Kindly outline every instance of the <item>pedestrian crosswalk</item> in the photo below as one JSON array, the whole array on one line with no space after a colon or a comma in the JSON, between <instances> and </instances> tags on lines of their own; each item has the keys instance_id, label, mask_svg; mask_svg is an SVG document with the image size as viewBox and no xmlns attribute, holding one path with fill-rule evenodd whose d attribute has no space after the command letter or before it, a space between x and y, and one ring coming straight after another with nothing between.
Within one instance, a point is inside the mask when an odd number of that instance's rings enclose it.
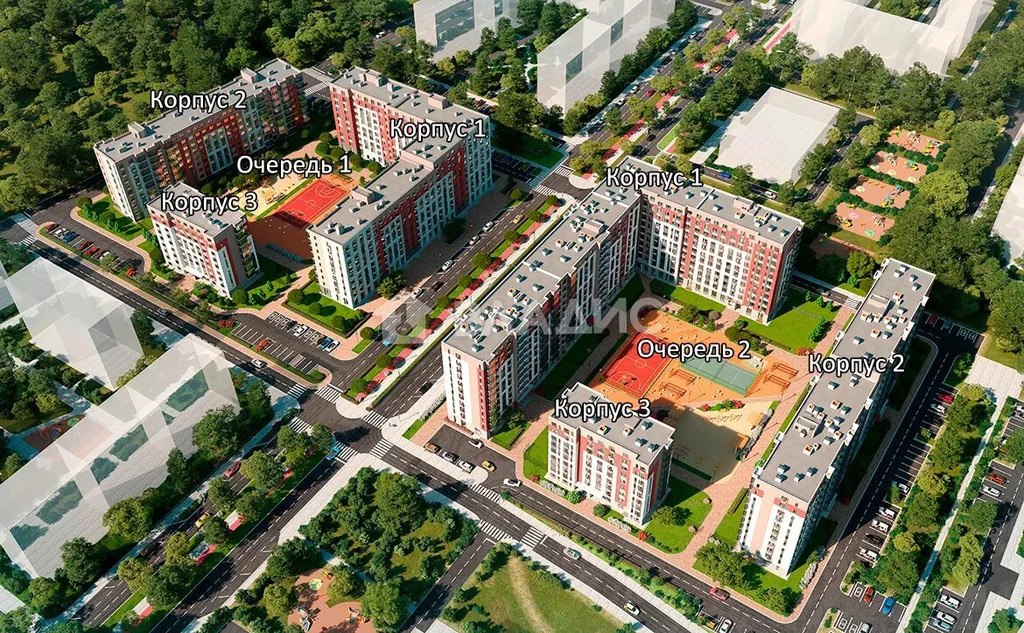
<instances>
[{"instance_id":1,"label":"pedestrian crosswalk","mask_svg":"<svg viewBox=\"0 0 1024 633\"><path fill-rule=\"evenodd\" d=\"M370 452L371 455L379 459L383 459L388 452L392 449L394 445L386 439L381 439Z\"/></svg>"},{"instance_id":2,"label":"pedestrian crosswalk","mask_svg":"<svg viewBox=\"0 0 1024 633\"><path fill-rule=\"evenodd\" d=\"M288 391L287 393L296 399L300 399L306 395L311 389L299 384L294 384Z\"/></svg>"},{"instance_id":3,"label":"pedestrian crosswalk","mask_svg":"<svg viewBox=\"0 0 1024 633\"><path fill-rule=\"evenodd\" d=\"M366 414L363 419L365 421L372 426L379 428L383 428L388 418L376 412L371 411Z\"/></svg>"},{"instance_id":4,"label":"pedestrian crosswalk","mask_svg":"<svg viewBox=\"0 0 1024 633\"><path fill-rule=\"evenodd\" d=\"M526 535L521 540L521 542L531 549L535 549L546 539L546 535L541 532L534 527L530 527Z\"/></svg>"},{"instance_id":5,"label":"pedestrian crosswalk","mask_svg":"<svg viewBox=\"0 0 1024 633\"><path fill-rule=\"evenodd\" d=\"M36 238L32 235L29 235L24 238L18 241L19 244L26 246L30 246L34 243Z\"/></svg>"},{"instance_id":6,"label":"pedestrian crosswalk","mask_svg":"<svg viewBox=\"0 0 1024 633\"><path fill-rule=\"evenodd\" d=\"M510 535L499 528L486 521L480 521L480 528L486 535L497 541L500 541L511 538Z\"/></svg>"},{"instance_id":7,"label":"pedestrian crosswalk","mask_svg":"<svg viewBox=\"0 0 1024 633\"><path fill-rule=\"evenodd\" d=\"M567 164L563 163L556 168L554 173L562 176L567 178L574 174L572 170Z\"/></svg>"},{"instance_id":8,"label":"pedestrian crosswalk","mask_svg":"<svg viewBox=\"0 0 1024 633\"><path fill-rule=\"evenodd\" d=\"M39 226L26 215L20 213L13 217L16 223L30 235L34 235Z\"/></svg>"},{"instance_id":9,"label":"pedestrian crosswalk","mask_svg":"<svg viewBox=\"0 0 1024 633\"><path fill-rule=\"evenodd\" d=\"M299 433L311 434L313 428L312 424L308 423L300 418L296 417L289 422L289 426L294 430Z\"/></svg>"},{"instance_id":10,"label":"pedestrian crosswalk","mask_svg":"<svg viewBox=\"0 0 1024 633\"><path fill-rule=\"evenodd\" d=\"M500 494L496 491L478 484L471 485L471 489L488 499L495 502L500 501Z\"/></svg>"},{"instance_id":11,"label":"pedestrian crosswalk","mask_svg":"<svg viewBox=\"0 0 1024 633\"><path fill-rule=\"evenodd\" d=\"M318 388L315 393L329 403L335 403L342 394L341 390L330 383L326 383Z\"/></svg>"},{"instance_id":12,"label":"pedestrian crosswalk","mask_svg":"<svg viewBox=\"0 0 1024 633\"><path fill-rule=\"evenodd\" d=\"M534 188L535 192L542 196L555 195L557 198L558 192L544 185L539 185Z\"/></svg>"},{"instance_id":13,"label":"pedestrian crosswalk","mask_svg":"<svg viewBox=\"0 0 1024 633\"><path fill-rule=\"evenodd\" d=\"M338 462L343 464L349 460L357 454L353 448L344 443L336 441L334 447L338 452L334 459Z\"/></svg>"}]
</instances>

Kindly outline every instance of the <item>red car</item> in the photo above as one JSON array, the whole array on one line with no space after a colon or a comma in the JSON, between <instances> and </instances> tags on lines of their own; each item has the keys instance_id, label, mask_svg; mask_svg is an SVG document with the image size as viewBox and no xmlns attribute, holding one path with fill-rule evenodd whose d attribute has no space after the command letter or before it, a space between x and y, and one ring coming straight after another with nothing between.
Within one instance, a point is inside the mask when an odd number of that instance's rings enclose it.
<instances>
[{"instance_id":1,"label":"red car","mask_svg":"<svg viewBox=\"0 0 1024 633\"><path fill-rule=\"evenodd\" d=\"M862 601L866 603L870 604L873 598L875 591L873 587L867 586L864 593L862 597Z\"/></svg>"},{"instance_id":2,"label":"red car","mask_svg":"<svg viewBox=\"0 0 1024 633\"><path fill-rule=\"evenodd\" d=\"M1000 475L993 471L990 471L987 476L987 479L997 484L1002 485L1006 485L1007 480L1004 476Z\"/></svg>"},{"instance_id":3,"label":"red car","mask_svg":"<svg viewBox=\"0 0 1024 633\"><path fill-rule=\"evenodd\" d=\"M937 316L933 314L934 315L930 315L926 322L928 326L933 326L937 319Z\"/></svg>"},{"instance_id":4,"label":"red car","mask_svg":"<svg viewBox=\"0 0 1024 633\"><path fill-rule=\"evenodd\" d=\"M730 595L728 591L717 587L713 587L710 592L713 597L721 601L725 601L729 599Z\"/></svg>"},{"instance_id":5,"label":"red car","mask_svg":"<svg viewBox=\"0 0 1024 633\"><path fill-rule=\"evenodd\" d=\"M951 394L939 394L938 397L939 401L944 404L950 404L953 402L954 398Z\"/></svg>"},{"instance_id":6,"label":"red car","mask_svg":"<svg viewBox=\"0 0 1024 633\"><path fill-rule=\"evenodd\" d=\"M225 470L224 475L226 478L230 478L234 476L239 471L241 463L240 461L237 461L234 463Z\"/></svg>"}]
</instances>

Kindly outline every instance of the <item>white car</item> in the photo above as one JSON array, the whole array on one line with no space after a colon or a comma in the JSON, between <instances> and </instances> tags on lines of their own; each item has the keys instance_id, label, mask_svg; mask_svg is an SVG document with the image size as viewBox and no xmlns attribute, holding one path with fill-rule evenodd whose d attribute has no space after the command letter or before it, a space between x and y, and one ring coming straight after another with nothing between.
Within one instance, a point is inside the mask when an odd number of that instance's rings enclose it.
<instances>
[{"instance_id":1,"label":"white car","mask_svg":"<svg viewBox=\"0 0 1024 633\"><path fill-rule=\"evenodd\" d=\"M944 621L950 624L955 624L957 620L956 616L937 610L933 610L933 617L940 620Z\"/></svg>"},{"instance_id":2,"label":"white car","mask_svg":"<svg viewBox=\"0 0 1024 633\"><path fill-rule=\"evenodd\" d=\"M334 351L340 345L340 341L332 341L325 349L325 351L329 353Z\"/></svg>"},{"instance_id":3,"label":"white car","mask_svg":"<svg viewBox=\"0 0 1024 633\"><path fill-rule=\"evenodd\" d=\"M474 245L479 242L481 238L480 235L476 235L470 239L468 243L470 246Z\"/></svg>"},{"instance_id":4,"label":"white car","mask_svg":"<svg viewBox=\"0 0 1024 633\"><path fill-rule=\"evenodd\" d=\"M492 221L488 221L482 228L482 232L486 232L490 230L490 229L494 227L494 222Z\"/></svg>"},{"instance_id":5,"label":"white car","mask_svg":"<svg viewBox=\"0 0 1024 633\"><path fill-rule=\"evenodd\" d=\"M718 630L719 633L728 633L732 630L733 623L730 619L726 619L722 621L721 625Z\"/></svg>"},{"instance_id":6,"label":"white car","mask_svg":"<svg viewBox=\"0 0 1024 633\"><path fill-rule=\"evenodd\" d=\"M1002 493L999 490L987 485L983 485L981 488L981 492L995 498L1000 498Z\"/></svg>"},{"instance_id":7,"label":"white car","mask_svg":"<svg viewBox=\"0 0 1024 633\"><path fill-rule=\"evenodd\" d=\"M566 556L575 560L580 560L581 556L580 552L571 548L567 547L562 551Z\"/></svg>"},{"instance_id":8,"label":"white car","mask_svg":"<svg viewBox=\"0 0 1024 633\"><path fill-rule=\"evenodd\" d=\"M632 602L628 602L622 607L626 612L635 617L639 616L640 611L636 605Z\"/></svg>"},{"instance_id":9,"label":"white car","mask_svg":"<svg viewBox=\"0 0 1024 633\"><path fill-rule=\"evenodd\" d=\"M879 514L886 517L890 519L895 519L896 515L896 512L890 508L884 506L880 506L878 510Z\"/></svg>"},{"instance_id":10,"label":"white car","mask_svg":"<svg viewBox=\"0 0 1024 633\"><path fill-rule=\"evenodd\" d=\"M474 438L469 441L470 445L476 448L481 448L483 445L481 440Z\"/></svg>"},{"instance_id":11,"label":"white car","mask_svg":"<svg viewBox=\"0 0 1024 633\"><path fill-rule=\"evenodd\" d=\"M871 527L883 533L887 533L890 529L890 525L880 521L876 520L871 520Z\"/></svg>"},{"instance_id":12,"label":"white car","mask_svg":"<svg viewBox=\"0 0 1024 633\"><path fill-rule=\"evenodd\" d=\"M260 369L264 368L267 365L265 361L258 359L253 359L252 364L255 368Z\"/></svg>"},{"instance_id":13,"label":"white car","mask_svg":"<svg viewBox=\"0 0 1024 633\"><path fill-rule=\"evenodd\" d=\"M468 473L472 472L474 470L475 466L467 461L463 460L458 461L458 466L464 471Z\"/></svg>"},{"instance_id":14,"label":"white car","mask_svg":"<svg viewBox=\"0 0 1024 633\"><path fill-rule=\"evenodd\" d=\"M517 488L522 485L520 481L516 479L505 478L503 481L504 485L511 488Z\"/></svg>"},{"instance_id":15,"label":"white car","mask_svg":"<svg viewBox=\"0 0 1024 633\"><path fill-rule=\"evenodd\" d=\"M878 553L872 550L869 550L864 548L860 548L859 551L860 556L872 562L877 561L878 557Z\"/></svg>"},{"instance_id":16,"label":"white car","mask_svg":"<svg viewBox=\"0 0 1024 633\"><path fill-rule=\"evenodd\" d=\"M454 261L452 260L448 260L442 265L441 270L442 272L448 270L454 265Z\"/></svg>"},{"instance_id":17,"label":"white car","mask_svg":"<svg viewBox=\"0 0 1024 633\"><path fill-rule=\"evenodd\" d=\"M961 604L961 600L947 594L942 594L939 598L939 602L944 605L950 608L959 611Z\"/></svg>"}]
</instances>

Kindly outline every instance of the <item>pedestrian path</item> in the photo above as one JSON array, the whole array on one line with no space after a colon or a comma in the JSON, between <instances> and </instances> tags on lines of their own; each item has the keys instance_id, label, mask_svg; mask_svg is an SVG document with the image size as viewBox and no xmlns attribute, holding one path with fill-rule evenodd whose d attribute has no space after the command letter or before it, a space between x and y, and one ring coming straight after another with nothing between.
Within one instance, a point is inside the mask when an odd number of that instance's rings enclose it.
<instances>
[{"instance_id":1,"label":"pedestrian path","mask_svg":"<svg viewBox=\"0 0 1024 633\"><path fill-rule=\"evenodd\" d=\"M471 489L488 499L494 502L498 502L501 497L497 491L478 484L472 484Z\"/></svg>"},{"instance_id":2,"label":"pedestrian path","mask_svg":"<svg viewBox=\"0 0 1024 633\"><path fill-rule=\"evenodd\" d=\"M530 527L526 535L520 540L523 544L532 549L536 549L546 538L546 535L539 531L534 527Z\"/></svg>"},{"instance_id":3,"label":"pedestrian path","mask_svg":"<svg viewBox=\"0 0 1024 633\"><path fill-rule=\"evenodd\" d=\"M480 528L486 535L499 542L511 538L509 534L486 521L480 521Z\"/></svg>"},{"instance_id":4,"label":"pedestrian path","mask_svg":"<svg viewBox=\"0 0 1024 633\"><path fill-rule=\"evenodd\" d=\"M370 452L371 455L379 459L384 459L385 455L392 449L394 445L386 439L381 439Z\"/></svg>"},{"instance_id":5,"label":"pedestrian path","mask_svg":"<svg viewBox=\"0 0 1024 633\"><path fill-rule=\"evenodd\" d=\"M298 433L312 434L313 425L295 416L289 423L289 426Z\"/></svg>"},{"instance_id":6,"label":"pedestrian path","mask_svg":"<svg viewBox=\"0 0 1024 633\"><path fill-rule=\"evenodd\" d=\"M315 393L320 397L330 403L335 403L342 394L341 390L330 383L326 383L318 388Z\"/></svg>"},{"instance_id":7,"label":"pedestrian path","mask_svg":"<svg viewBox=\"0 0 1024 633\"><path fill-rule=\"evenodd\" d=\"M299 384L294 384L288 391L287 393L296 399L300 399L304 397L311 389Z\"/></svg>"},{"instance_id":8,"label":"pedestrian path","mask_svg":"<svg viewBox=\"0 0 1024 633\"><path fill-rule=\"evenodd\" d=\"M383 428L387 422L387 418L380 414L376 412L371 411L366 414L362 419L369 424L377 428Z\"/></svg>"}]
</instances>

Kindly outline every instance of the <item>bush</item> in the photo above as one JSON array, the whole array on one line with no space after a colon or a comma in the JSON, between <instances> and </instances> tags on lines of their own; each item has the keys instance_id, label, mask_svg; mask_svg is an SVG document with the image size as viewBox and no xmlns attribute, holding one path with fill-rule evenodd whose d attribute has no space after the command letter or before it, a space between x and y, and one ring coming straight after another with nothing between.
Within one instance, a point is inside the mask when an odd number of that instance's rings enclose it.
<instances>
[{"instance_id":1,"label":"bush","mask_svg":"<svg viewBox=\"0 0 1024 633\"><path fill-rule=\"evenodd\" d=\"M241 288L237 288L231 292L231 298L236 304L240 305L248 303L248 294L246 290Z\"/></svg>"},{"instance_id":2,"label":"bush","mask_svg":"<svg viewBox=\"0 0 1024 633\"><path fill-rule=\"evenodd\" d=\"M594 506L593 514L599 518L604 518L610 511L609 506L603 504L599 504Z\"/></svg>"},{"instance_id":3,"label":"bush","mask_svg":"<svg viewBox=\"0 0 1024 633\"><path fill-rule=\"evenodd\" d=\"M362 339L368 340L372 340L376 337L377 333L376 329L368 326L364 327L360 330L360 335Z\"/></svg>"},{"instance_id":4,"label":"bush","mask_svg":"<svg viewBox=\"0 0 1024 633\"><path fill-rule=\"evenodd\" d=\"M303 298L303 294L301 290L297 289L294 289L288 292L287 298L287 302L295 304L301 304Z\"/></svg>"}]
</instances>

